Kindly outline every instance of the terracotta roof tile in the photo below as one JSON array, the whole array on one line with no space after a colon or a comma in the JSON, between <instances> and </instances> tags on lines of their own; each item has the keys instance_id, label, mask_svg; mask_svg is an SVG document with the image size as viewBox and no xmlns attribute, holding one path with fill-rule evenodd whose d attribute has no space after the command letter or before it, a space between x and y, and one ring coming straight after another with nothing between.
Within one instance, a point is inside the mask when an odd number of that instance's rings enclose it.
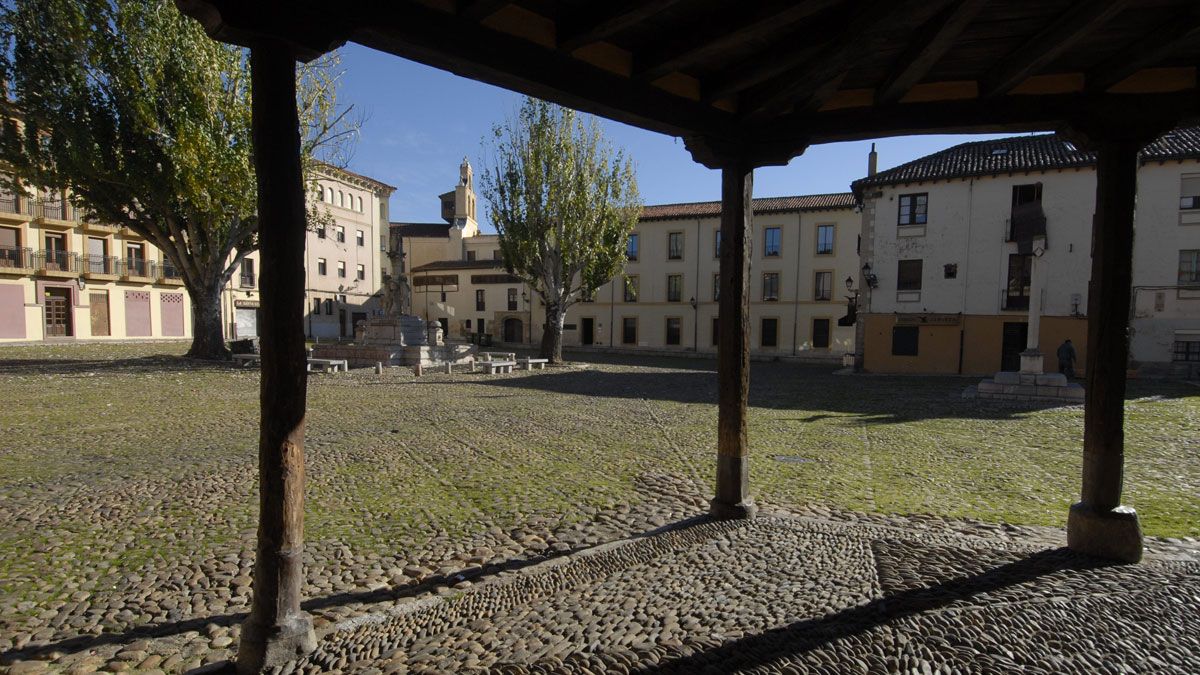
<instances>
[{"instance_id":1,"label":"terracotta roof tile","mask_svg":"<svg viewBox=\"0 0 1200 675\"><path fill-rule=\"evenodd\" d=\"M431 238L449 238L449 229L451 225L447 223L413 223L391 222L389 224L391 230L400 230L401 236L406 237Z\"/></svg>"},{"instance_id":2,"label":"terracotta roof tile","mask_svg":"<svg viewBox=\"0 0 1200 675\"><path fill-rule=\"evenodd\" d=\"M441 261L435 261L413 268L413 273L418 272L438 270L477 269L499 269L503 268L503 262L499 260L477 260L473 261L453 260L445 260Z\"/></svg>"},{"instance_id":3,"label":"terracotta roof tile","mask_svg":"<svg viewBox=\"0 0 1200 675\"><path fill-rule=\"evenodd\" d=\"M840 193L760 198L753 199L753 208L755 213L775 213L795 211L806 211L854 208L853 193ZM673 204L649 205L644 207L640 220L642 221L719 216L721 212L721 203L717 201Z\"/></svg>"},{"instance_id":4,"label":"terracotta roof tile","mask_svg":"<svg viewBox=\"0 0 1200 675\"><path fill-rule=\"evenodd\" d=\"M863 187L877 185L890 185L1000 174L1014 172L1039 171L1092 166L1096 162L1094 153L1079 149L1067 139L1057 134L1043 134L964 143L855 181L852 185L855 194L860 194ZM1143 162L1164 160L1200 158L1200 127L1186 127L1167 132L1145 147L1140 155Z\"/></svg>"}]
</instances>

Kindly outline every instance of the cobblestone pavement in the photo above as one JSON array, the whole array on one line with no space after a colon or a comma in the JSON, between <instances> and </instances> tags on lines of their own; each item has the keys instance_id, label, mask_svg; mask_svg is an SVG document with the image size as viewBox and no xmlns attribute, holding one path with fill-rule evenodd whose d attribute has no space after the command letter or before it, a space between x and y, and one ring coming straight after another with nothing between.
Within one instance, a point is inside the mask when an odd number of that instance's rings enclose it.
<instances>
[{"instance_id":1,"label":"cobblestone pavement","mask_svg":"<svg viewBox=\"0 0 1200 675\"><path fill-rule=\"evenodd\" d=\"M710 363L645 359L491 377L357 372L310 379L305 607L321 630L385 608L449 596L530 565L653 530L705 512L713 481L716 389ZM257 373L162 355L164 345L79 345L0 349L0 524L0 672L186 671L232 658L250 599L256 501ZM750 413L753 493L766 509L847 526L897 527L901 532L933 530L1007 544L1061 546L1066 508L1078 490L1081 410L986 406L960 399L962 381L949 378L844 378L810 367L756 363ZM1147 547L1158 559L1194 560L1200 524L1200 397L1193 386L1133 382L1127 412L1127 493L1149 533Z\"/></svg>"},{"instance_id":2,"label":"cobblestone pavement","mask_svg":"<svg viewBox=\"0 0 1200 675\"><path fill-rule=\"evenodd\" d=\"M1040 549L1004 537L971 535L941 525L918 530L904 524L839 523L825 519L765 518L746 523L695 521L657 534L573 555L563 560L496 576L463 593L397 603L388 610L342 624L323 638L316 654L284 672L438 673L484 671L503 673L566 672L759 673L1010 672L1043 673L1200 672L1200 563L1158 559L1138 566L1109 566L1058 548Z\"/></svg>"}]
</instances>

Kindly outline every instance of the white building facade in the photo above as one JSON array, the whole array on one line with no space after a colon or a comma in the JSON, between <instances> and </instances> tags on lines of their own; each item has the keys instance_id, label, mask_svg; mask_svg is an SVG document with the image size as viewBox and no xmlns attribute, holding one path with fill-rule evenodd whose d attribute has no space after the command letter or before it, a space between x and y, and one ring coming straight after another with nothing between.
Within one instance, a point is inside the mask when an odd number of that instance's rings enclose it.
<instances>
[{"instance_id":1,"label":"white building facade","mask_svg":"<svg viewBox=\"0 0 1200 675\"><path fill-rule=\"evenodd\" d=\"M1056 135L1040 135L963 144L854 182L863 210L863 296L861 308L862 366L867 371L985 375L1019 368L1019 354L1027 346L1031 307L1039 315L1037 340L1047 372L1057 372L1056 348L1070 338L1079 356L1076 372L1082 374L1087 348L1088 285L1091 274L1091 240L1096 186L1093 156ZM1136 210L1130 367L1146 374L1195 375L1200 358L1193 344L1200 340L1200 278L1196 272L1200 241L1200 132L1183 128L1163 136L1142 153Z\"/></svg>"}]
</instances>

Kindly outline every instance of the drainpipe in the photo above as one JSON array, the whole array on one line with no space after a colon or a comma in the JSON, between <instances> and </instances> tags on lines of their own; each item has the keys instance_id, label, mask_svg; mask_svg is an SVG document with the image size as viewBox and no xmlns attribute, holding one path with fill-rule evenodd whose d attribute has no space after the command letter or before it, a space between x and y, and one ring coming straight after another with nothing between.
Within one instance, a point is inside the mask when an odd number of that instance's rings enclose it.
<instances>
[{"instance_id":1,"label":"drainpipe","mask_svg":"<svg viewBox=\"0 0 1200 675\"><path fill-rule=\"evenodd\" d=\"M965 326L967 318L967 305L969 293L969 262L971 258L971 245L973 221L973 195L974 179L970 179L968 183L968 193L967 232L966 249L963 257L962 272L962 284L963 288L961 313L962 319L960 330L958 374L962 374L965 355Z\"/></svg>"},{"instance_id":2,"label":"drainpipe","mask_svg":"<svg viewBox=\"0 0 1200 675\"><path fill-rule=\"evenodd\" d=\"M797 211L797 220L798 226L796 239L797 241L796 277L795 278L793 308L794 306L793 331L793 356L798 355L798 311L800 302L799 285L800 276L803 221L802 214ZM833 329L831 325L830 330L831 336Z\"/></svg>"},{"instance_id":3,"label":"drainpipe","mask_svg":"<svg viewBox=\"0 0 1200 675\"><path fill-rule=\"evenodd\" d=\"M696 223L695 251L696 253L695 275L693 285L693 293L692 297L696 299L696 303L693 307L693 351L698 354L698 333L700 297L699 289L701 248L701 219L697 218Z\"/></svg>"}]
</instances>

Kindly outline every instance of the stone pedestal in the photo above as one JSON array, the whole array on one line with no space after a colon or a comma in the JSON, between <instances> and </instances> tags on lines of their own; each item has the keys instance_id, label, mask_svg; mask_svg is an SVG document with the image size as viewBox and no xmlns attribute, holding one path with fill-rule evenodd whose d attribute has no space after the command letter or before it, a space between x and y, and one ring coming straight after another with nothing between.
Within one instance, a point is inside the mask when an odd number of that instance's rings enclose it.
<instances>
[{"instance_id":1,"label":"stone pedestal","mask_svg":"<svg viewBox=\"0 0 1200 675\"><path fill-rule=\"evenodd\" d=\"M415 315L401 315L372 318L365 322L363 330L362 344L371 345L386 345L417 346L430 344L425 321Z\"/></svg>"},{"instance_id":2,"label":"stone pedestal","mask_svg":"<svg viewBox=\"0 0 1200 675\"><path fill-rule=\"evenodd\" d=\"M977 397L981 399L1028 401L1041 401L1071 403L1084 403L1085 390L1081 385L1069 382L1065 376L1059 373L1040 374L1002 371L997 373L992 379L981 381L977 387Z\"/></svg>"},{"instance_id":3,"label":"stone pedestal","mask_svg":"<svg viewBox=\"0 0 1200 675\"><path fill-rule=\"evenodd\" d=\"M1072 551L1107 559L1130 563L1140 562L1143 555L1142 533L1136 512L1133 508L1121 506L1105 511L1099 511L1087 504L1080 502L1070 506L1067 531L1068 546Z\"/></svg>"},{"instance_id":4,"label":"stone pedestal","mask_svg":"<svg viewBox=\"0 0 1200 675\"><path fill-rule=\"evenodd\" d=\"M355 344L318 344L312 349L315 358L346 359L351 367L371 367L378 363L388 366L431 366L449 362L457 363L471 360L476 350L472 345L444 343L440 324L436 322L427 323L419 317L411 315L398 315L373 318L361 324L362 332Z\"/></svg>"},{"instance_id":5,"label":"stone pedestal","mask_svg":"<svg viewBox=\"0 0 1200 675\"><path fill-rule=\"evenodd\" d=\"M1043 355L1037 348L1024 350L1020 355L1020 373L1039 375L1044 372L1043 365Z\"/></svg>"}]
</instances>

